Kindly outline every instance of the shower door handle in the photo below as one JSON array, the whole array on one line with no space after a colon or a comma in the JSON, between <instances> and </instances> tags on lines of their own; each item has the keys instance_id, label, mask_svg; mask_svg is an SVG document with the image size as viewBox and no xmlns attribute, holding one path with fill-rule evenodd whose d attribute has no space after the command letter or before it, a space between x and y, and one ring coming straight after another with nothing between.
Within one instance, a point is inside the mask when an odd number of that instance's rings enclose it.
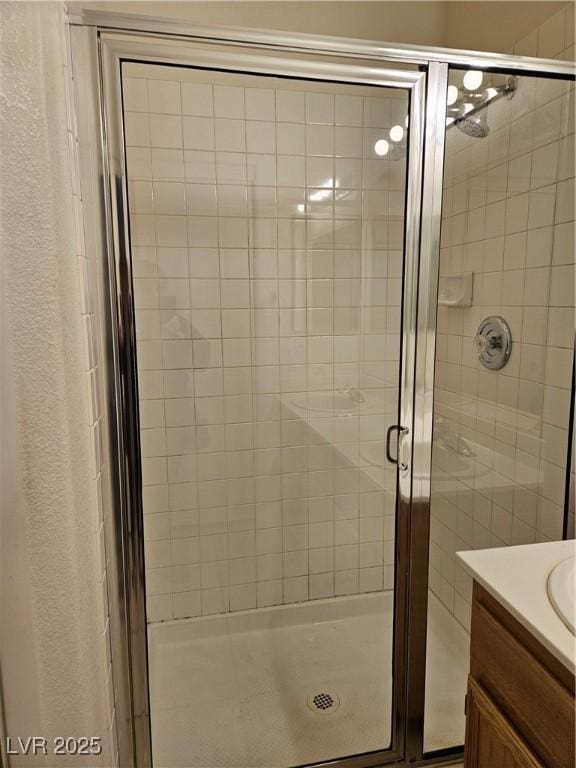
<instances>
[{"instance_id":1,"label":"shower door handle","mask_svg":"<svg viewBox=\"0 0 576 768\"><path fill-rule=\"evenodd\" d=\"M408 469L408 465L403 461L399 460L401 441L402 437L408 434L409 429L400 425L393 425L388 428L386 438L386 457L389 462L397 465L399 470L404 471ZM397 458L394 458L391 453L391 440L393 432L398 432L397 447Z\"/></svg>"}]
</instances>

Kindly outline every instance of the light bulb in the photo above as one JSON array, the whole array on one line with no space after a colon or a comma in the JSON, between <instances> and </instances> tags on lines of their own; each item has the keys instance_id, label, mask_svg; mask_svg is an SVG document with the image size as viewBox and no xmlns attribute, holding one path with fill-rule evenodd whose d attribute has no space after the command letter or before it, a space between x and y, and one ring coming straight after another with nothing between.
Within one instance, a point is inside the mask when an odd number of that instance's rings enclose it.
<instances>
[{"instance_id":1,"label":"light bulb","mask_svg":"<svg viewBox=\"0 0 576 768\"><path fill-rule=\"evenodd\" d=\"M455 103L458 97L458 88L453 85L449 85L447 91L447 105L451 105Z\"/></svg>"},{"instance_id":2,"label":"light bulb","mask_svg":"<svg viewBox=\"0 0 576 768\"><path fill-rule=\"evenodd\" d=\"M394 125L390 130L390 137L392 141L397 142L401 141L403 137L404 133L404 128L400 125Z\"/></svg>"},{"instance_id":3,"label":"light bulb","mask_svg":"<svg viewBox=\"0 0 576 768\"><path fill-rule=\"evenodd\" d=\"M479 89L482 83L483 79L483 73L478 70L468 70L464 75L463 80L463 84L466 89L470 91L474 91Z\"/></svg>"},{"instance_id":4,"label":"light bulb","mask_svg":"<svg viewBox=\"0 0 576 768\"><path fill-rule=\"evenodd\" d=\"M388 153L389 149L389 142L384 139L380 139L375 142L374 149L375 153L380 156L384 156Z\"/></svg>"}]
</instances>

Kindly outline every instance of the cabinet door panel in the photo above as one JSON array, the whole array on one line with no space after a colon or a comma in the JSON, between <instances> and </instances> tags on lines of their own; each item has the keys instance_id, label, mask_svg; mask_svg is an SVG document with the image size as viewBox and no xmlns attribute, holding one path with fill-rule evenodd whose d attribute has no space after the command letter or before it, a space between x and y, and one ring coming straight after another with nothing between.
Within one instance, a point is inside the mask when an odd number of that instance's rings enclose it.
<instances>
[{"instance_id":1,"label":"cabinet door panel","mask_svg":"<svg viewBox=\"0 0 576 768\"><path fill-rule=\"evenodd\" d=\"M481 687L470 676L468 686L467 709L467 722L465 768L544 768L544 766L530 750L516 731Z\"/></svg>"}]
</instances>

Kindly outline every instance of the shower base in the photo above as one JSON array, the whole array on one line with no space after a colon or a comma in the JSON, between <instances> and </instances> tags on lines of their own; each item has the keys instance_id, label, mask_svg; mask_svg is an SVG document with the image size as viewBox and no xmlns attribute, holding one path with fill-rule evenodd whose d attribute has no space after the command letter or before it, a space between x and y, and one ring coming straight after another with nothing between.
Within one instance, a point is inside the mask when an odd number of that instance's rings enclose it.
<instances>
[{"instance_id":1,"label":"shower base","mask_svg":"<svg viewBox=\"0 0 576 768\"><path fill-rule=\"evenodd\" d=\"M155 768L281 768L386 748L390 742L393 592L381 592L151 625L149 629L149 660L153 754ZM431 595L428 675L434 706L427 709L425 741L427 751L462 743L464 731L463 697L468 669L468 635L435 597ZM337 704L323 708L310 705L313 700Z\"/></svg>"}]
</instances>

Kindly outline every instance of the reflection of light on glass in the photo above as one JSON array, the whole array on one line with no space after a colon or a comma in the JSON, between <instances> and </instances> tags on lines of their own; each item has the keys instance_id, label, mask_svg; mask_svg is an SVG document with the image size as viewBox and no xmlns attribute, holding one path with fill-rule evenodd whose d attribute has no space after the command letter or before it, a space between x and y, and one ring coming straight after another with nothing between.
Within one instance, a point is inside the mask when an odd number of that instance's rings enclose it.
<instances>
[{"instance_id":1,"label":"reflection of light on glass","mask_svg":"<svg viewBox=\"0 0 576 768\"><path fill-rule=\"evenodd\" d=\"M297 211L300 213L304 213L305 211L305 205L302 203L301 203L297 205Z\"/></svg>"},{"instance_id":2,"label":"reflection of light on glass","mask_svg":"<svg viewBox=\"0 0 576 768\"><path fill-rule=\"evenodd\" d=\"M489 99L493 99L497 96L498 92L495 88L491 87L486 90L486 94Z\"/></svg>"},{"instance_id":3,"label":"reflection of light on glass","mask_svg":"<svg viewBox=\"0 0 576 768\"><path fill-rule=\"evenodd\" d=\"M409 116L407 115L404 122L405 127L408 128L409 122Z\"/></svg>"},{"instance_id":4,"label":"reflection of light on glass","mask_svg":"<svg viewBox=\"0 0 576 768\"><path fill-rule=\"evenodd\" d=\"M452 124L454 122L455 118L451 117L448 117L446 120L446 125L448 126Z\"/></svg>"},{"instance_id":5,"label":"reflection of light on glass","mask_svg":"<svg viewBox=\"0 0 576 768\"><path fill-rule=\"evenodd\" d=\"M332 193L330 189L319 189L309 195L309 200L315 202L321 202L319 201L330 199Z\"/></svg>"},{"instance_id":6,"label":"reflection of light on glass","mask_svg":"<svg viewBox=\"0 0 576 768\"><path fill-rule=\"evenodd\" d=\"M473 108L473 104L469 103L465 103L463 106L464 115L465 114L466 114L472 110Z\"/></svg>"},{"instance_id":7,"label":"reflection of light on glass","mask_svg":"<svg viewBox=\"0 0 576 768\"><path fill-rule=\"evenodd\" d=\"M463 84L466 89L470 91L477 90L481 86L483 79L483 73L478 70L468 70L464 75L463 80Z\"/></svg>"},{"instance_id":8,"label":"reflection of light on glass","mask_svg":"<svg viewBox=\"0 0 576 768\"><path fill-rule=\"evenodd\" d=\"M380 139L375 142L374 149L375 153L380 156L384 156L388 153L389 149L389 142L384 139Z\"/></svg>"},{"instance_id":9,"label":"reflection of light on glass","mask_svg":"<svg viewBox=\"0 0 576 768\"><path fill-rule=\"evenodd\" d=\"M447 91L447 104L450 105L454 104L458 97L458 91L457 87L453 85L449 85Z\"/></svg>"},{"instance_id":10,"label":"reflection of light on glass","mask_svg":"<svg viewBox=\"0 0 576 768\"><path fill-rule=\"evenodd\" d=\"M398 125L394 125L390 130L390 137L392 141L397 142L402 140L404 134L404 130L402 126Z\"/></svg>"}]
</instances>

